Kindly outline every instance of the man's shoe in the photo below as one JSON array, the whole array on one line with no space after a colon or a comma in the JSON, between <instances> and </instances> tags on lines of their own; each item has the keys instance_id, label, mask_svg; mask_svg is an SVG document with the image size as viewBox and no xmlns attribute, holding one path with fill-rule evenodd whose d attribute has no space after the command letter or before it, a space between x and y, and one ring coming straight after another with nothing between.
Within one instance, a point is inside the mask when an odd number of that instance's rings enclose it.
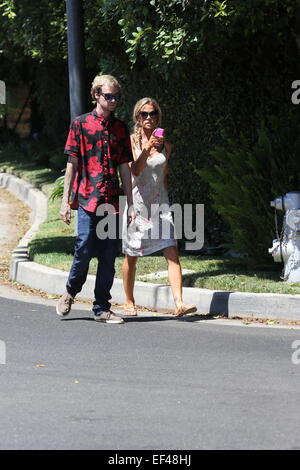
<instances>
[{"instance_id":1,"label":"man's shoe","mask_svg":"<svg viewBox=\"0 0 300 470\"><path fill-rule=\"evenodd\" d=\"M95 321L108 323L115 324L120 324L124 323L124 320L120 317L116 315L111 311L100 311L99 313L95 313L94 315L94 319Z\"/></svg>"},{"instance_id":2,"label":"man's shoe","mask_svg":"<svg viewBox=\"0 0 300 470\"><path fill-rule=\"evenodd\" d=\"M56 313L60 316L64 316L68 315L71 309L72 304L74 303L74 299L69 293L65 293L59 300L56 307Z\"/></svg>"}]
</instances>

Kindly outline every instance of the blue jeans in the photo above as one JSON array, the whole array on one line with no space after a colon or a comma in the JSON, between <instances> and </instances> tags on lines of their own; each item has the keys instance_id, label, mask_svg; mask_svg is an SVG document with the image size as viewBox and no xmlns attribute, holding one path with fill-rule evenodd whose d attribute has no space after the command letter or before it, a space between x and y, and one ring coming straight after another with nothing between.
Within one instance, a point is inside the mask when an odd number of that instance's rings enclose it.
<instances>
[{"instance_id":1,"label":"blue jeans","mask_svg":"<svg viewBox=\"0 0 300 470\"><path fill-rule=\"evenodd\" d=\"M90 261L93 256L97 257L98 261L94 294L95 298L93 305L93 311L98 313L101 311L106 311L110 309L111 305L109 301L111 297L110 291L112 287L115 273L114 265L118 247L118 237L111 239L107 238L102 240L97 237L96 230L97 224L104 216L98 216L94 213L86 211L81 207L78 208L78 226L74 257L72 266L69 275L66 287L69 294L74 297L80 292L87 277ZM113 217L118 217L118 214Z\"/></svg>"}]
</instances>

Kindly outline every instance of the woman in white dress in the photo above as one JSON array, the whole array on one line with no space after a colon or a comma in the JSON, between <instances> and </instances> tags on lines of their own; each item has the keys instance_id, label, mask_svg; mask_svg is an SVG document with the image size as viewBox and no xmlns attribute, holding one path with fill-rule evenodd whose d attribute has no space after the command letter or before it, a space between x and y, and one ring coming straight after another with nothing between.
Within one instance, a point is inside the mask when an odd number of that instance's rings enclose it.
<instances>
[{"instance_id":1,"label":"woman in white dress","mask_svg":"<svg viewBox=\"0 0 300 470\"><path fill-rule=\"evenodd\" d=\"M139 256L145 256L163 249L163 254L168 264L168 276L174 299L175 307L175 316L180 316L197 311L196 307L184 304L182 298L182 273L178 253L177 243L174 237L174 227L172 215L169 209L169 200L166 185L166 178L171 149L171 144L162 137L155 136L155 131L161 122L161 111L157 102L151 98L143 98L136 103L133 113L133 119L135 123L134 130L131 138L134 160L131 164L133 191L133 204L135 217L128 227L124 219L123 228L124 226L122 246L125 257L122 268L124 289L126 297L124 308L124 316L136 316L137 314L134 297L134 288L136 269L136 263Z\"/></svg>"}]
</instances>

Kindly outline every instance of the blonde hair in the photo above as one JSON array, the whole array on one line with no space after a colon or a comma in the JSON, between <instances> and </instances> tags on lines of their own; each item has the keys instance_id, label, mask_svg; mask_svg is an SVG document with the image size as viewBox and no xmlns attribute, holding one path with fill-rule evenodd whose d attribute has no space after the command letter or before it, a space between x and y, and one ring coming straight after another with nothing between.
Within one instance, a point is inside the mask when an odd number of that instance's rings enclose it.
<instances>
[{"instance_id":1,"label":"blonde hair","mask_svg":"<svg viewBox=\"0 0 300 470\"><path fill-rule=\"evenodd\" d=\"M161 109L158 103L155 99L148 97L146 97L141 99L135 104L133 112L133 119L134 123L133 132L132 136L134 144L139 148L143 147L142 146L141 141L142 143L142 126L139 119L139 114L144 105L152 105L154 109L158 111L158 118L157 125L158 127L161 123L162 115Z\"/></svg>"},{"instance_id":2,"label":"blonde hair","mask_svg":"<svg viewBox=\"0 0 300 470\"><path fill-rule=\"evenodd\" d=\"M99 93L98 94L102 92L102 86L105 85L109 85L109 86L117 88L119 92L121 90L121 86L116 78L110 75L97 75L94 79L92 83L92 87L90 92L93 100L95 100L95 93Z\"/></svg>"}]
</instances>

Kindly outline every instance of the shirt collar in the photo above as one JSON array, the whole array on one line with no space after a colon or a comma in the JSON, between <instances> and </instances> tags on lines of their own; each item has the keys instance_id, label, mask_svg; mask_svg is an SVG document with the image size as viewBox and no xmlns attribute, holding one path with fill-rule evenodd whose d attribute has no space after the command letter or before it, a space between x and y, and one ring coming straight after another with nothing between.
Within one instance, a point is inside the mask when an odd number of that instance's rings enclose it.
<instances>
[{"instance_id":1,"label":"shirt collar","mask_svg":"<svg viewBox=\"0 0 300 470\"><path fill-rule=\"evenodd\" d=\"M100 121L101 125L104 127L110 126L115 119L114 113L111 113L108 118L105 119L103 116L97 114L96 109L96 107L92 112L96 119Z\"/></svg>"}]
</instances>

